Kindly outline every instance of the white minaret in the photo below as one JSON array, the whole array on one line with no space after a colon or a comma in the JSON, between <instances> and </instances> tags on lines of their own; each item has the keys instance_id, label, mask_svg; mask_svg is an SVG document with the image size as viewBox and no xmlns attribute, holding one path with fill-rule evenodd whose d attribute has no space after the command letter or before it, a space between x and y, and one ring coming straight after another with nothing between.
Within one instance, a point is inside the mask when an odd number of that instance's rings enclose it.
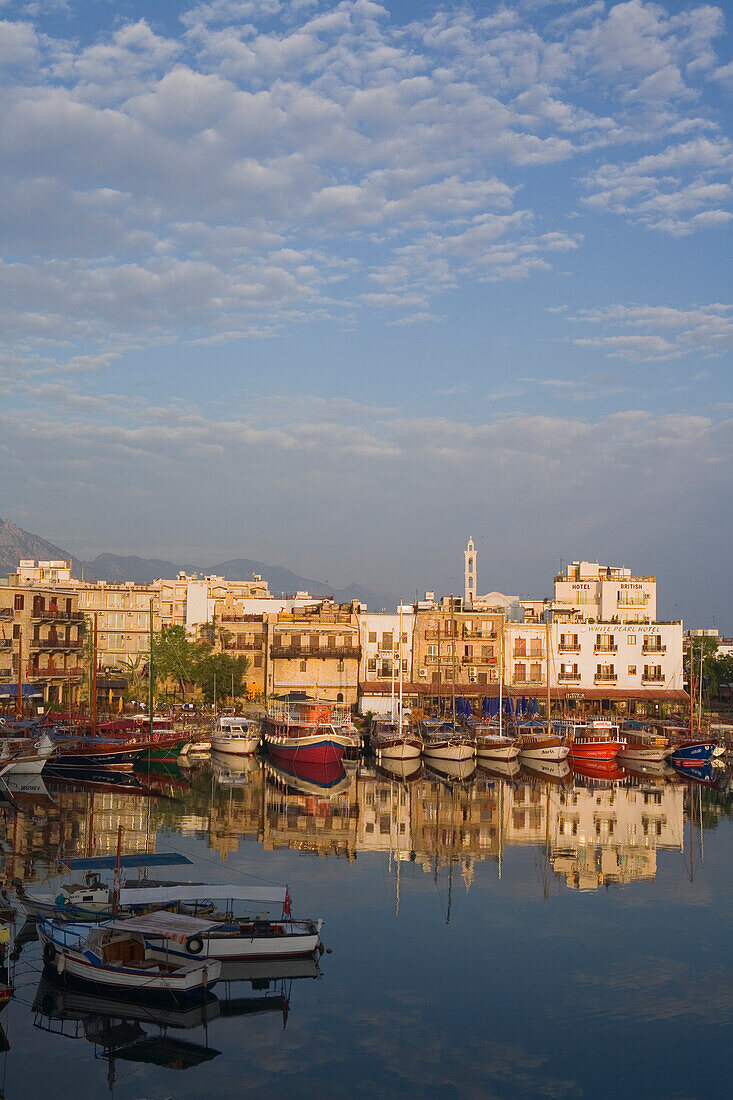
<instances>
[{"instance_id":1,"label":"white minaret","mask_svg":"<svg viewBox=\"0 0 733 1100\"><path fill-rule=\"evenodd\" d=\"M473 603L475 599L477 590L476 580L477 572L475 547L473 539L469 538L464 555L465 564L464 569L464 599L467 604Z\"/></svg>"}]
</instances>

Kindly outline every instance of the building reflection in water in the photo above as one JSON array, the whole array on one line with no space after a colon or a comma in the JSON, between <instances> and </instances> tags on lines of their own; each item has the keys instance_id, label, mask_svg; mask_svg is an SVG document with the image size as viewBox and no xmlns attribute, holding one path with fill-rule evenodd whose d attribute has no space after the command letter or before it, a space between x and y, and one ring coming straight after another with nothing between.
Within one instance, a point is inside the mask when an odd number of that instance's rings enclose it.
<instances>
[{"instance_id":1,"label":"building reflection in water","mask_svg":"<svg viewBox=\"0 0 733 1100\"><path fill-rule=\"evenodd\" d=\"M520 772L509 780L480 771L464 782L417 770L405 779L395 779L363 763L326 784L288 774L257 758L234 771L214 761L210 767L177 779L168 790L139 776L117 790L98 783L46 780L2 808L3 884L9 886L13 878L38 879L58 872L58 857L109 854L116 849L118 825L122 824L124 852L154 851L159 827L204 838L224 861L244 840L260 844L267 850L286 849L354 860L358 853L385 853L394 869L409 860L433 875L446 868L470 889L477 862L494 861L499 878L513 847L532 846L544 851L546 871L573 889L586 890L609 884L654 880L659 849L683 850L685 786L676 782L626 779L614 783L576 777L557 784Z\"/></svg>"}]
</instances>

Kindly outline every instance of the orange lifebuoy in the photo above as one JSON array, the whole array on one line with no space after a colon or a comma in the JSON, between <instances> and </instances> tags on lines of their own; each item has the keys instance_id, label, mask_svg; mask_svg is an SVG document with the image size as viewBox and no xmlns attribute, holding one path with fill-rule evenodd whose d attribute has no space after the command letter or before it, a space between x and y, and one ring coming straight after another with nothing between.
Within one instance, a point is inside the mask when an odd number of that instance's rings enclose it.
<instances>
[{"instance_id":1,"label":"orange lifebuoy","mask_svg":"<svg viewBox=\"0 0 733 1100\"><path fill-rule=\"evenodd\" d=\"M159 742L160 737L158 733L154 733L152 737L152 738L155 743Z\"/></svg>"}]
</instances>

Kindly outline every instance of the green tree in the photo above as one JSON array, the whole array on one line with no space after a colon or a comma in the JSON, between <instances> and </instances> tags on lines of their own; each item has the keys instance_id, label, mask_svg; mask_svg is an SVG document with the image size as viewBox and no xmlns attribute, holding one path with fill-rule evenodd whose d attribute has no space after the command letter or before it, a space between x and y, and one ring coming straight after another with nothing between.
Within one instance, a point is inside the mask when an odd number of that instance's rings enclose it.
<instances>
[{"instance_id":1,"label":"green tree","mask_svg":"<svg viewBox=\"0 0 733 1100\"><path fill-rule=\"evenodd\" d=\"M208 652L198 658L195 664L195 681L201 689L206 702L210 703L214 701L214 684L217 704L223 701L233 693L235 699L245 692L244 679L251 664L247 657L231 657L222 653Z\"/></svg>"},{"instance_id":2,"label":"green tree","mask_svg":"<svg viewBox=\"0 0 733 1100\"><path fill-rule=\"evenodd\" d=\"M198 661L210 652L210 647L205 644L192 642L187 636L185 628L178 625L172 625L153 635L153 671L156 682L164 682L170 679L176 683L184 699L192 684L197 683L196 670Z\"/></svg>"}]
</instances>

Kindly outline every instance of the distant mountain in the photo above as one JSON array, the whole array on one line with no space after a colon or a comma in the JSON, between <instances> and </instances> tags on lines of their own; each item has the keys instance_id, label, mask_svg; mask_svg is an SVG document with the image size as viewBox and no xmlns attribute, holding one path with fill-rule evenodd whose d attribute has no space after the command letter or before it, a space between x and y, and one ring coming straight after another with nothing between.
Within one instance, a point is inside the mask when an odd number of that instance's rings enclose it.
<instances>
[{"instance_id":1,"label":"distant mountain","mask_svg":"<svg viewBox=\"0 0 733 1100\"><path fill-rule=\"evenodd\" d=\"M5 575L16 570L21 559L64 560L72 559L72 569L75 575L80 576L83 563L58 546L34 534L27 532L10 521L0 519L0 575ZM91 574L84 573L92 579Z\"/></svg>"},{"instance_id":2,"label":"distant mountain","mask_svg":"<svg viewBox=\"0 0 733 1100\"><path fill-rule=\"evenodd\" d=\"M297 591L307 591L311 596L322 597L331 596L338 602L361 601L372 610L389 609L396 605L396 598L383 588L369 589L353 584L339 590L325 582L303 577L285 568L250 559L235 559L209 566L198 564L176 564L166 560L129 555L101 554L88 563L75 558L65 550L32 533L25 531L11 522L0 520L0 575L15 571L20 559L72 559L72 575L91 580L104 580L111 583L130 581L141 584L149 583L158 578L173 578L182 570L188 573L217 574L232 580L243 581L252 580L252 573L258 573L266 580L272 593L292 595Z\"/></svg>"}]
</instances>

